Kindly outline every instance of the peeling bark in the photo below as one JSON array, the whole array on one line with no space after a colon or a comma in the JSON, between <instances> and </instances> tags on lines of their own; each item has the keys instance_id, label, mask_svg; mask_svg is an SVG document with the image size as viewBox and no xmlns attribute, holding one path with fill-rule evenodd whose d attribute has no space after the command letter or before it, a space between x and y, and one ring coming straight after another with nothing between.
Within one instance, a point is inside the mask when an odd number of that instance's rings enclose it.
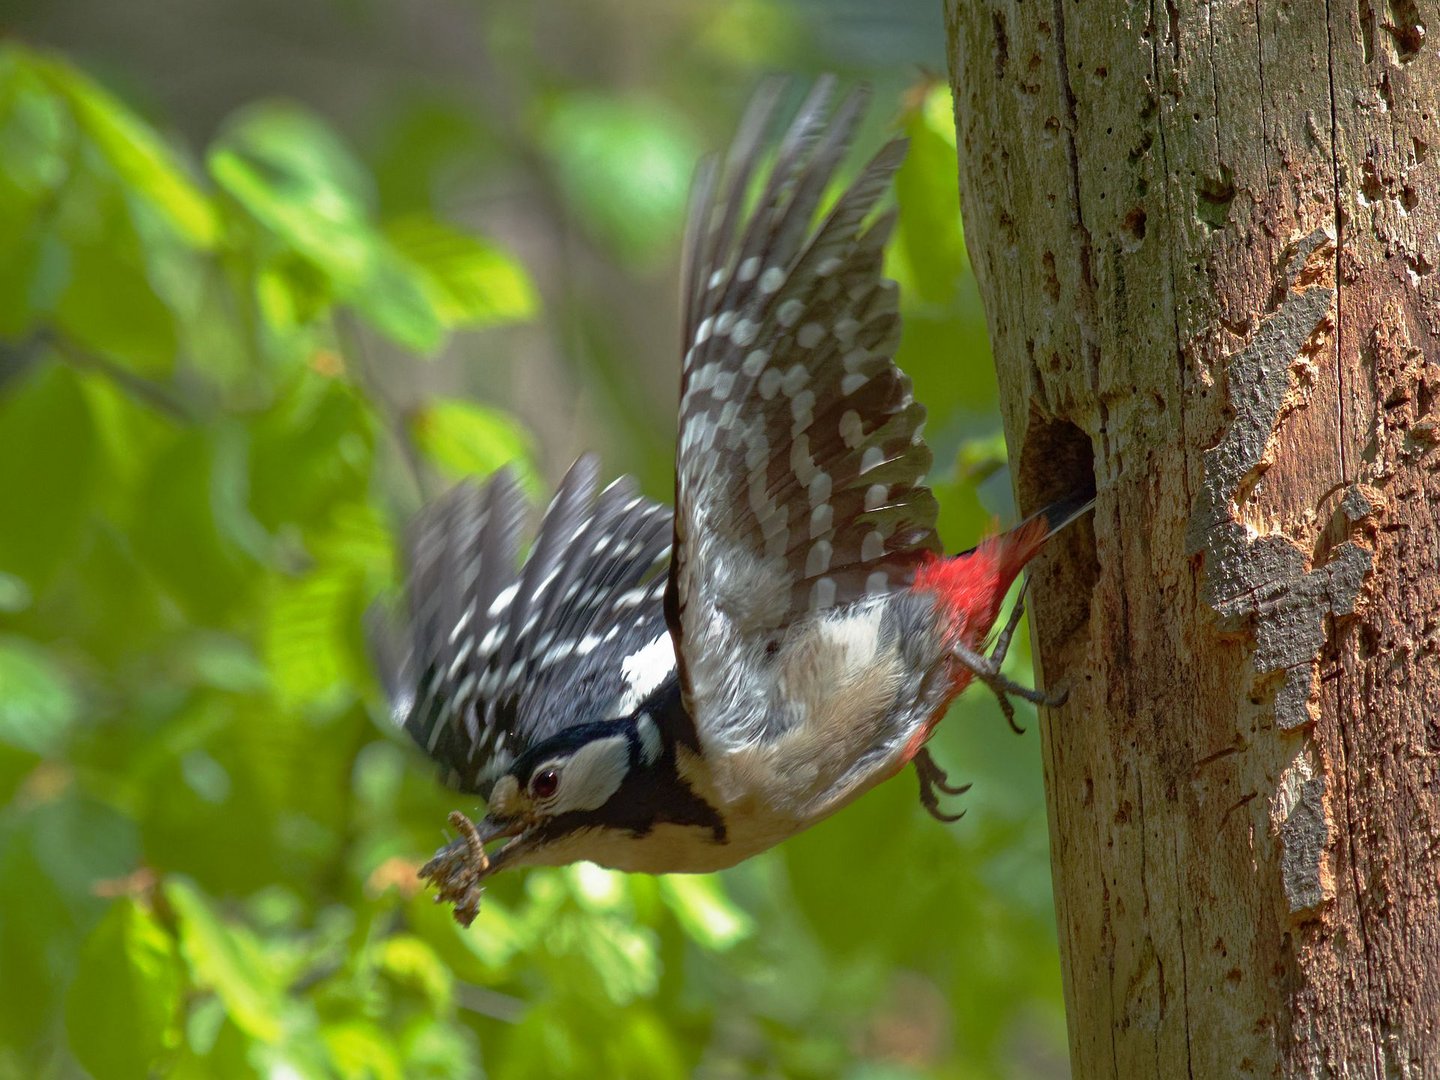
<instances>
[{"instance_id":1,"label":"peeling bark","mask_svg":"<svg viewBox=\"0 0 1440 1080\"><path fill-rule=\"evenodd\" d=\"M987 306L1020 505L1028 509L1093 467L1101 499L1093 524L1044 557L1034 594L1037 660L1048 682L1070 682L1071 702L1043 719L1057 906L1073 1060L1077 1076L1440 1076L1440 408L1440 51L1440 9L1394 0L1137 4L947 0L966 239Z\"/></svg>"}]
</instances>

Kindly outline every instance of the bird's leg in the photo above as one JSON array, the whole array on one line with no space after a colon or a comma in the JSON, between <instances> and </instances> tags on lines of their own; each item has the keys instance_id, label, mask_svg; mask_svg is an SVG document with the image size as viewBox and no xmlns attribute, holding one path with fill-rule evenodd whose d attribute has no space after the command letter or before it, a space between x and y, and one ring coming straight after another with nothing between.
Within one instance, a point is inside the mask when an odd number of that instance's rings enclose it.
<instances>
[{"instance_id":1,"label":"bird's leg","mask_svg":"<svg viewBox=\"0 0 1440 1080\"><path fill-rule=\"evenodd\" d=\"M461 837L436 852L435 856L420 869L419 876L437 887L436 903L451 902L454 906L454 917L462 926L469 927L477 915L483 888L480 881L489 868L489 859L477 828L471 819L457 810L449 814L449 821Z\"/></svg>"},{"instance_id":2,"label":"bird's leg","mask_svg":"<svg viewBox=\"0 0 1440 1080\"><path fill-rule=\"evenodd\" d=\"M927 749L922 746L912 759L920 784L920 798L922 805L931 816L942 822L955 822L965 815L964 808L952 815L944 813L940 810L937 791L950 795L962 795L970 789L971 784L952 785L947 775L935 761Z\"/></svg>"},{"instance_id":3,"label":"bird's leg","mask_svg":"<svg viewBox=\"0 0 1440 1080\"><path fill-rule=\"evenodd\" d=\"M994 647L988 655L982 655L962 644L955 645L952 652L979 680L987 685L996 696L1008 724L1019 735L1025 731L1016 722L1013 704L1009 699L1013 695L1038 705L1059 706L1068 698L1068 690L1063 688L1050 694L1020 684L1002 674L1001 668L1016 628L1023 617L1025 596L1028 585L1028 576L1022 583L1010 615L1005 625L997 636Z\"/></svg>"}]
</instances>

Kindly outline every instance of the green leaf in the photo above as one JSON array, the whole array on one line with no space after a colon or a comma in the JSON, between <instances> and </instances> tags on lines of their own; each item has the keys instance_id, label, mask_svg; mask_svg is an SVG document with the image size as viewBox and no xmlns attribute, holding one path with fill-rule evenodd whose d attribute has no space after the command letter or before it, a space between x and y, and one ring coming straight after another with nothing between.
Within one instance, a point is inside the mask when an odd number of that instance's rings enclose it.
<instances>
[{"instance_id":1,"label":"green leaf","mask_svg":"<svg viewBox=\"0 0 1440 1080\"><path fill-rule=\"evenodd\" d=\"M59 325L78 343L108 360L116 360L147 375L168 372L174 363L177 345L174 315L147 278L145 266L137 253L111 239L104 243L70 249L70 277L57 302L55 317Z\"/></svg>"},{"instance_id":2,"label":"green leaf","mask_svg":"<svg viewBox=\"0 0 1440 1080\"><path fill-rule=\"evenodd\" d=\"M248 642L224 634L196 631L175 647L174 656L178 670L187 681L236 693L258 693L269 687L269 673Z\"/></svg>"},{"instance_id":3,"label":"green leaf","mask_svg":"<svg viewBox=\"0 0 1440 1080\"><path fill-rule=\"evenodd\" d=\"M541 138L555 169L562 192L590 233L624 260L648 266L669 256L681 228L690 182L699 150L689 125L666 110L651 103L580 95L562 98L550 112Z\"/></svg>"},{"instance_id":4,"label":"green leaf","mask_svg":"<svg viewBox=\"0 0 1440 1080\"><path fill-rule=\"evenodd\" d=\"M109 93L62 61L35 57L30 62L56 92L69 102L74 119L130 191L140 196L165 216L190 243L201 248L211 248L218 238L218 221L208 198L188 176L160 137Z\"/></svg>"},{"instance_id":5,"label":"green leaf","mask_svg":"<svg viewBox=\"0 0 1440 1080\"><path fill-rule=\"evenodd\" d=\"M231 116L208 154L207 167L219 186L265 226L301 254L339 278L352 279L362 274L370 257L369 190L364 171L332 131L316 117L296 106L275 102L252 105Z\"/></svg>"},{"instance_id":6,"label":"green leaf","mask_svg":"<svg viewBox=\"0 0 1440 1080\"><path fill-rule=\"evenodd\" d=\"M70 371L44 363L17 385L10 382L0 396L0 502L8 526L0 529L0 568L25 580L37 592L61 566L72 559L91 507L92 492L99 465L94 427L87 404Z\"/></svg>"},{"instance_id":7,"label":"green leaf","mask_svg":"<svg viewBox=\"0 0 1440 1080\"><path fill-rule=\"evenodd\" d=\"M538 297L528 274L514 257L494 245L425 216L414 215L389 224L386 231L395 248L429 276L435 309L448 326L476 328L530 320L538 313Z\"/></svg>"},{"instance_id":8,"label":"green leaf","mask_svg":"<svg viewBox=\"0 0 1440 1080\"><path fill-rule=\"evenodd\" d=\"M550 936L550 947L563 957L565 965L584 964L605 1000L615 1005L624 1005L655 993L659 978L659 961L655 938L649 930L634 925L632 919L602 915L597 913L583 919L569 914L561 920ZM584 969L575 971L577 988L585 986Z\"/></svg>"},{"instance_id":9,"label":"green leaf","mask_svg":"<svg viewBox=\"0 0 1440 1080\"><path fill-rule=\"evenodd\" d=\"M393 1044L393 1034L372 1023L357 1019L326 1026L321 1033L327 1053L328 1063L343 1080L404 1080L405 1075Z\"/></svg>"},{"instance_id":10,"label":"green leaf","mask_svg":"<svg viewBox=\"0 0 1440 1080\"><path fill-rule=\"evenodd\" d=\"M345 647L351 633L348 618L355 609L353 601L359 582L349 568L316 570L295 581L286 582L274 591L267 626L265 657L282 703L289 709L311 705L327 710L347 701L353 693L349 677L351 671Z\"/></svg>"},{"instance_id":11,"label":"green leaf","mask_svg":"<svg viewBox=\"0 0 1440 1080\"><path fill-rule=\"evenodd\" d=\"M41 755L52 755L61 745L78 712L78 699L65 672L49 652L33 642L17 637L0 637L0 742Z\"/></svg>"},{"instance_id":12,"label":"green leaf","mask_svg":"<svg viewBox=\"0 0 1440 1080\"><path fill-rule=\"evenodd\" d=\"M222 532L219 505L226 477L221 435L213 428L183 428L164 450L152 456L131 507L130 537L136 552L157 581L168 587L172 597L193 615L212 619L242 603L246 587L259 584L254 577L246 577L248 566L231 537Z\"/></svg>"},{"instance_id":13,"label":"green leaf","mask_svg":"<svg viewBox=\"0 0 1440 1080\"><path fill-rule=\"evenodd\" d=\"M66 1018L71 1050L97 1080L141 1080L154 1074L162 1054L178 1046L180 1039L180 1006L183 972L174 941L149 911L132 898L117 900L84 943L76 976L66 999Z\"/></svg>"},{"instance_id":14,"label":"green leaf","mask_svg":"<svg viewBox=\"0 0 1440 1080\"><path fill-rule=\"evenodd\" d=\"M265 636L265 656L279 697L286 708L315 707L323 711L332 710L352 699L365 676L360 648L362 613L375 594L371 583L379 578L391 555L387 534L370 507L345 507L335 512L330 534L315 542L315 568L301 577L277 578L269 597Z\"/></svg>"},{"instance_id":15,"label":"green leaf","mask_svg":"<svg viewBox=\"0 0 1440 1080\"><path fill-rule=\"evenodd\" d=\"M708 875L671 874L658 877L661 895L690 937L705 947L714 950L726 950L751 934L754 929L753 918L730 900L718 878Z\"/></svg>"},{"instance_id":16,"label":"green leaf","mask_svg":"<svg viewBox=\"0 0 1440 1080\"><path fill-rule=\"evenodd\" d=\"M67 169L67 157L73 147L72 129L62 103L37 73L24 51L13 45L0 47L0 159L6 166L0 173L0 192L17 191L25 196L27 206L33 206L49 195L63 182Z\"/></svg>"},{"instance_id":17,"label":"green leaf","mask_svg":"<svg viewBox=\"0 0 1440 1080\"><path fill-rule=\"evenodd\" d=\"M139 835L134 821L114 806L101 801L76 785L33 809L30 824L37 859L77 913L85 918L102 905L94 892L98 882L123 876L134 871L139 857Z\"/></svg>"},{"instance_id":18,"label":"green leaf","mask_svg":"<svg viewBox=\"0 0 1440 1080\"><path fill-rule=\"evenodd\" d=\"M31 605L34 597L25 581L17 576L0 571L0 613L13 614L23 611Z\"/></svg>"},{"instance_id":19,"label":"green leaf","mask_svg":"<svg viewBox=\"0 0 1440 1080\"><path fill-rule=\"evenodd\" d=\"M926 302L946 302L952 297L957 280L966 267L955 164L956 156L953 114L950 110L951 95L948 87L939 83L928 93L921 106L910 111L904 129L910 143L905 160L896 177L896 196L900 212L896 245L908 266L906 286Z\"/></svg>"},{"instance_id":20,"label":"green leaf","mask_svg":"<svg viewBox=\"0 0 1440 1080\"><path fill-rule=\"evenodd\" d=\"M268 230L329 277L337 294L380 330L405 347L428 353L438 347L444 336L443 321L431 302L424 274L401 255L374 229L369 206L373 198L364 172L338 138L318 119L295 106L273 103L249 107L232 119L208 155L209 169L216 182Z\"/></svg>"},{"instance_id":21,"label":"green leaf","mask_svg":"<svg viewBox=\"0 0 1440 1080\"><path fill-rule=\"evenodd\" d=\"M230 1019L250 1036L262 1042L277 1043L284 1030L284 1003L281 990L266 967L259 944L248 930L222 922L198 888L183 878L170 878L165 885L165 895L178 914L180 950L197 985L214 991L225 1004Z\"/></svg>"},{"instance_id":22,"label":"green leaf","mask_svg":"<svg viewBox=\"0 0 1440 1080\"><path fill-rule=\"evenodd\" d=\"M377 966L392 980L417 991L432 1012L445 1013L451 1008L454 990L454 976L435 951L422 939L413 935L403 934L389 937L378 947Z\"/></svg>"},{"instance_id":23,"label":"green leaf","mask_svg":"<svg viewBox=\"0 0 1440 1080\"><path fill-rule=\"evenodd\" d=\"M377 236L373 241L364 273L353 281L337 280L337 291L363 318L402 347L424 354L433 353L443 343L445 335L444 322L427 288L427 280L421 271Z\"/></svg>"},{"instance_id":24,"label":"green leaf","mask_svg":"<svg viewBox=\"0 0 1440 1080\"><path fill-rule=\"evenodd\" d=\"M539 485L530 462L532 457L530 437L517 422L501 411L469 401L446 399L433 402L413 415L411 421L414 437L429 460L452 480L487 476L505 465L513 463L519 468L521 477L533 491Z\"/></svg>"}]
</instances>

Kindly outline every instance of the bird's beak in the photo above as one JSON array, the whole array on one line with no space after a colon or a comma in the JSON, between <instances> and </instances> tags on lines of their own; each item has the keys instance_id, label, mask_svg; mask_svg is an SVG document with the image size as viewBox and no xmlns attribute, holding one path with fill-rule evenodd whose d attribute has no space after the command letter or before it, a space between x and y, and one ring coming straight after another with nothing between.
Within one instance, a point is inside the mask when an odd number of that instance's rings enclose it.
<instances>
[{"instance_id":1,"label":"bird's beak","mask_svg":"<svg viewBox=\"0 0 1440 1080\"><path fill-rule=\"evenodd\" d=\"M503 845L486 855L482 876L489 876L511 860L520 848L528 847L523 838L529 824L521 817L499 817L488 815L475 825L475 836L482 848L497 840L508 840ZM461 842L468 839L462 830Z\"/></svg>"}]
</instances>

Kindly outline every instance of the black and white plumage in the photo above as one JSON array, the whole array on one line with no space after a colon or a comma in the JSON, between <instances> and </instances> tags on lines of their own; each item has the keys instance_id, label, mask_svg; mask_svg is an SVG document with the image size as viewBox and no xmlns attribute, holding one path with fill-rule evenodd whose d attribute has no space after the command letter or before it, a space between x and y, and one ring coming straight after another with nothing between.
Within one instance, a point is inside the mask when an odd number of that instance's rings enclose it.
<instances>
[{"instance_id":1,"label":"black and white plumage","mask_svg":"<svg viewBox=\"0 0 1440 1080\"><path fill-rule=\"evenodd\" d=\"M713 170L702 171L690 220L683 294L687 301L676 489L676 546L666 610L679 644L687 700L708 699L739 682L749 647L806 616L905 585L914 564L940 552L934 496L920 483L932 460L920 436L925 414L893 359L900 333L897 287L880 273L883 247L894 223L893 211L869 221L904 156L904 140L891 141L876 154L816 227L816 212L847 148L864 105L864 93L854 92L828 117L834 80L821 79L782 138L757 206L744 213L747 189L777 107L779 84L767 86L752 101L718 185Z\"/></svg>"},{"instance_id":2,"label":"black and white plumage","mask_svg":"<svg viewBox=\"0 0 1440 1080\"><path fill-rule=\"evenodd\" d=\"M671 511L638 496L633 481L621 478L596 496L598 461L587 455L569 469L544 517L522 570L517 552L528 506L510 470L501 470L482 487L467 484L456 488L422 512L412 526L408 544L409 626L403 637L380 624L371 632L397 722L444 768L449 784L487 797L496 779L528 748L583 720L623 714L664 680L675 664L661 609L671 537Z\"/></svg>"},{"instance_id":3,"label":"black and white plumage","mask_svg":"<svg viewBox=\"0 0 1440 1080\"><path fill-rule=\"evenodd\" d=\"M502 865L555 864L584 859L631 871L704 871L733 864L807 827L914 761L928 809L945 782L923 745L951 699L975 676L997 691L1038 698L1000 676L997 659L978 656L1009 584L1049 532L1041 518L951 560L941 558L934 497L921 481L932 460L920 434L925 414L893 359L900 332L896 287L880 269L894 214L877 211L906 149L900 139L883 146L823 215L820 209L853 136L866 96L857 90L832 109L833 80L821 79L786 128L765 168L784 84L770 83L756 95L723 166L701 168L690 213L682 285L684 345L673 514L620 481L596 496L597 465L582 458L564 478L523 565L517 556L525 505L509 473L453 491L419 517L409 541L409 616L397 627L377 622L376 648L397 719L461 789L487 798L487 816L477 825L458 812L450 819L463 834L421 870L466 923L475 916L481 879ZM492 857L484 844L511 837Z\"/></svg>"}]
</instances>

